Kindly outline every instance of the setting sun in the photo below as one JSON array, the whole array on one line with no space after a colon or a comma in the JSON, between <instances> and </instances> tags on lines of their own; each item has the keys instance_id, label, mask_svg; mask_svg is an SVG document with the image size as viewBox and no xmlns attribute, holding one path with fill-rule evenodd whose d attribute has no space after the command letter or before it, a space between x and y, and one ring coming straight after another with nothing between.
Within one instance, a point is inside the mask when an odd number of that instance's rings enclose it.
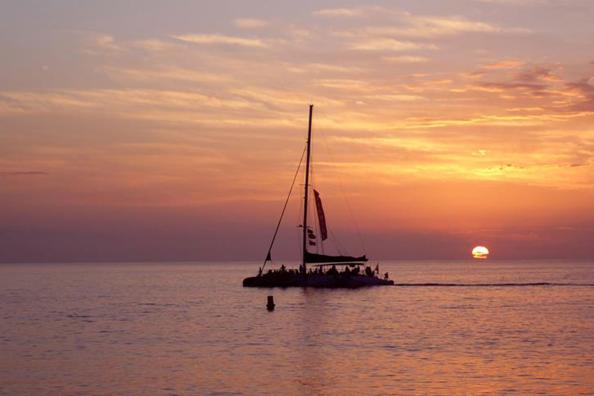
<instances>
[{"instance_id":1,"label":"setting sun","mask_svg":"<svg viewBox=\"0 0 594 396\"><path fill-rule=\"evenodd\" d=\"M473 258L478 259L487 259L489 254L489 249L483 246L477 246L473 248L472 253Z\"/></svg>"}]
</instances>

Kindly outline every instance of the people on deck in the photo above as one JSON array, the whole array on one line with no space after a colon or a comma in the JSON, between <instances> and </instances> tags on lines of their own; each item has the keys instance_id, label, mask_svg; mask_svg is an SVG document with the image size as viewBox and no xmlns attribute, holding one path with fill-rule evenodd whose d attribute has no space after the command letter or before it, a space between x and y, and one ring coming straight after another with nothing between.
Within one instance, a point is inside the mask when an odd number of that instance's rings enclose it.
<instances>
[{"instance_id":1,"label":"people on deck","mask_svg":"<svg viewBox=\"0 0 594 396\"><path fill-rule=\"evenodd\" d=\"M352 264L347 264L339 271L336 264L331 265L329 269L325 270L328 267L324 265L309 267L306 273L304 266L300 265L298 269L296 268L287 269L284 264L277 269L270 269L264 274L263 268L259 269L259 276L274 277L286 278L287 277L295 277L301 275L320 275L327 274L325 275L339 276L337 275L348 277L360 275L361 270L360 265ZM370 277L378 277L380 276L378 264L374 269L370 266L365 266L364 275ZM388 274L387 271L384 275L384 279L388 280Z\"/></svg>"},{"instance_id":2,"label":"people on deck","mask_svg":"<svg viewBox=\"0 0 594 396\"><path fill-rule=\"evenodd\" d=\"M332 275L338 275L338 271L335 265L331 265L333 266L328 270L327 274Z\"/></svg>"}]
</instances>

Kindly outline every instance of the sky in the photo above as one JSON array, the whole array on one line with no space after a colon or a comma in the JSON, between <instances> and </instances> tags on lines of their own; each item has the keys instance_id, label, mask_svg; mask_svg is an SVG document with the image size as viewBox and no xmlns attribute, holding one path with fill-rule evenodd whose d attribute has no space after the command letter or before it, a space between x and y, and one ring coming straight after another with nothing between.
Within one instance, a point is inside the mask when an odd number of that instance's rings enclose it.
<instances>
[{"instance_id":1,"label":"sky","mask_svg":"<svg viewBox=\"0 0 594 396\"><path fill-rule=\"evenodd\" d=\"M305 144L308 104L314 104L313 137L313 182L323 199L332 240L326 251L356 254L363 252L377 259L456 259L469 257L473 245L486 245L497 259L594 258L594 2L586 0L263 1L54 1L6 0L0 6L0 262L222 260L262 260ZM303 183L300 175L272 258L298 259L298 215Z\"/></svg>"}]
</instances>

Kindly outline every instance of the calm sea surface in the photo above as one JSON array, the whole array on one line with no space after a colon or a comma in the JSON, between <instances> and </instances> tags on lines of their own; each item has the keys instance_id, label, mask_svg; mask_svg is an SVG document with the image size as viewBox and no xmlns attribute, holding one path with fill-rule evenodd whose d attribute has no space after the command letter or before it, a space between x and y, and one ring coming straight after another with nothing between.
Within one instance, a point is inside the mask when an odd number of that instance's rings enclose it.
<instances>
[{"instance_id":1,"label":"calm sea surface","mask_svg":"<svg viewBox=\"0 0 594 396\"><path fill-rule=\"evenodd\" d=\"M594 394L594 263L553 261L509 262L443 262L384 262L380 269L407 287L383 287L355 290L253 289L241 288L242 277L255 274L257 263L181 263L0 265L0 395L371 395L396 394ZM273 293L278 308L272 313L265 310L266 296ZM553 285L517 285L545 282Z\"/></svg>"}]
</instances>

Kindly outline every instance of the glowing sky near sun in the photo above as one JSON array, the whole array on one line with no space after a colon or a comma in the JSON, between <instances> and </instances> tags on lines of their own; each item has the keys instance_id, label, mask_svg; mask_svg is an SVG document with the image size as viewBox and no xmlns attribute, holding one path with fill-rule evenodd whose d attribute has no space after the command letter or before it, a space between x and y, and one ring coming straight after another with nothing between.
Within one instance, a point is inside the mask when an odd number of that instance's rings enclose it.
<instances>
[{"instance_id":1,"label":"glowing sky near sun","mask_svg":"<svg viewBox=\"0 0 594 396\"><path fill-rule=\"evenodd\" d=\"M244 1L190 2L180 1L4 2L0 14L0 260L253 259L262 256L303 146L308 104L314 102L315 182L324 196L329 224L348 241L354 235L347 214L354 211L372 256L400 258L467 257L469 248L479 240L496 249L498 257L592 257L594 222L594 3L588 0L437 0L357 2L351 1ZM296 256L294 239L280 247L280 255ZM350 193L348 208L342 203L341 190ZM296 214L285 229L294 230Z\"/></svg>"}]
</instances>

